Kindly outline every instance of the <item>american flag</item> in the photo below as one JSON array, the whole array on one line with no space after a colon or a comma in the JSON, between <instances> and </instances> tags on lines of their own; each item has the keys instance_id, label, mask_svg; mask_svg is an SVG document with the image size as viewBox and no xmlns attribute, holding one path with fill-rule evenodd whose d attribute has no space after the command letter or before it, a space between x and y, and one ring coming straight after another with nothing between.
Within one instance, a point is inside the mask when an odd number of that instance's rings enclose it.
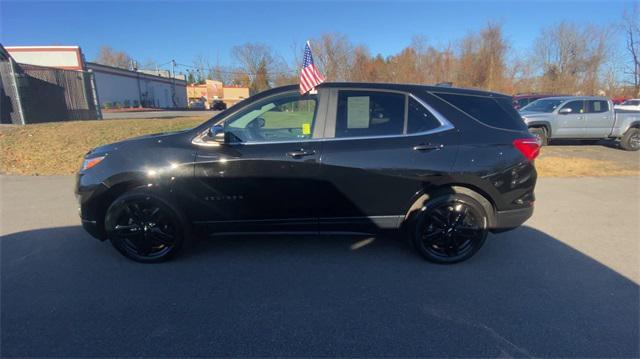
<instances>
[{"instance_id":1,"label":"american flag","mask_svg":"<svg viewBox=\"0 0 640 359\"><path fill-rule=\"evenodd\" d=\"M300 73L300 93L304 94L315 88L318 85L325 81L324 79L314 64L310 46L308 41L307 41L304 52L303 63L302 69Z\"/></svg>"}]
</instances>

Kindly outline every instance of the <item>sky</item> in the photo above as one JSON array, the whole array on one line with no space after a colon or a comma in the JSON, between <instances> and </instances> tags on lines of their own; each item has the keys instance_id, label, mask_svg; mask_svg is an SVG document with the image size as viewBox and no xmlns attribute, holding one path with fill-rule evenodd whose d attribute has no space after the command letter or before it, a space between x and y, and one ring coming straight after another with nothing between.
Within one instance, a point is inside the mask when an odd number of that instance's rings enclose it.
<instances>
[{"instance_id":1,"label":"sky","mask_svg":"<svg viewBox=\"0 0 640 359\"><path fill-rule=\"evenodd\" d=\"M56 2L10 1L0 0L0 42L5 46L32 45L80 45L88 61L94 60L101 46L107 45L127 53L142 64L151 59L162 65L174 58L178 63L192 64L195 57L201 55L224 66L237 65L230 54L233 47L248 42L260 42L266 44L287 61L292 61L295 47L300 48L305 41L326 32L338 32L346 35L353 43L367 45L372 54L393 55L409 44L414 36L422 36L429 44L437 47L456 42L470 32L477 31L490 21L502 23L505 36L516 54L526 54L541 30L565 20L580 24L608 25L619 22L624 9L631 8L633 1L409 1L308 1L248 2L120 1L102 2L92 1ZM622 46L624 40L620 34L613 38Z\"/></svg>"}]
</instances>

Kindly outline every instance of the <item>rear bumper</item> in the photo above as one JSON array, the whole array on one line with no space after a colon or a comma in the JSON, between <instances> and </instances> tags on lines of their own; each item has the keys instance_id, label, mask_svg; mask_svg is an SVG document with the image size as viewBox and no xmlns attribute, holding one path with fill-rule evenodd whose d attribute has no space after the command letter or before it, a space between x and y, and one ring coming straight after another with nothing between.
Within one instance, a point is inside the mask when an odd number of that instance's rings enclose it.
<instances>
[{"instance_id":1,"label":"rear bumper","mask_svg":"<svg viewBox=\"0 0 640 359\"><path fill-rule=\"evenodd\" d=\"M492 232L501 232L513 229L521 225L532 216L534 208L533 206L524 208L511 210L501 211L497 211L494 224L491 229Z\"/></svg>"}]
</instances>

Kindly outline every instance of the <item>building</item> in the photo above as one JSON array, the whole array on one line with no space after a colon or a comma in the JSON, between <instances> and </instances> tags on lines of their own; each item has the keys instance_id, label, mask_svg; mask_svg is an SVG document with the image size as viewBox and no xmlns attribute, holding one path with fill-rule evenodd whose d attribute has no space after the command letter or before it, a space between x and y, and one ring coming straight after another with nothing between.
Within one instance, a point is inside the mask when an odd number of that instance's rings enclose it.
<instances>
[{"instance_id":1,"label":"building","mask_svg":"<svg viewBox=\"0 0 640 359\"><path fill-rule=\"evenodd\" d=\"M250 91L248 87L234 86L223 86L222 81L206 80L204 84L192 84L187 86L187 96L189 101L195 101L204 99L206 108L209 108L212 104L214 100L221 100L229 107L244 99L248 98L250 95Z\"/></svg>"},{"instance_id":2,"label":"building","mask_svg":"<svg viewBox=\"0 0 640 359\"><path fill-rule=\"evenodd\" d=\"M141 106L159 108L187 108L186 82L183 78L173 78L169 76L168 72L136 71L87 62L79 46L10 46L5 49L18 63L62 69L89 72L94 75L96 94L100 108L127 107L136 107Z\"/></svg>"},{"instance_id":3,"label":"building","mask_svg":"<svg viewBox=\"0 0 640 359\"><path fill-rule=\"evenodd\" d=\"M99 101L102 108L126 107L175 108L187 108L187 102L186 81L179 79L157 76L95 63L87 62L84 66L94 74Z\"/></svg>"},{"instance_id":4,"label":"building","mask_svg":"<svg viewBox=\"0 0 640 359\"><path fill-rule=\"evenodd\" d=\"M223 86L223 100L227 105L228 107L232 106L241 101L249 97L250 97L250 92L249 88L245 87L237 86Z\"/></svg>"},{"instance_id":5,"label":"building","mask_svg":"<svg viewBox=\"0 0 640 359\"><path fill-rule=\"evenodd\" d=\"M78 47L63 47L59 54L44 59L33 55L44 51L40 48L31 47L13 52L23 61L33 62L38 64L18 63L11 53L0 45L0 63L1 113L0 122L23 125L32 123L75 120L92 120L101 118L101 112L97 101L94 78L92 73L84 70L82 66L83 61ZM47 63L54 63L57 67L42 66ZM49 47L43 53L48 53Z\"/></svg>"}]
</instances>

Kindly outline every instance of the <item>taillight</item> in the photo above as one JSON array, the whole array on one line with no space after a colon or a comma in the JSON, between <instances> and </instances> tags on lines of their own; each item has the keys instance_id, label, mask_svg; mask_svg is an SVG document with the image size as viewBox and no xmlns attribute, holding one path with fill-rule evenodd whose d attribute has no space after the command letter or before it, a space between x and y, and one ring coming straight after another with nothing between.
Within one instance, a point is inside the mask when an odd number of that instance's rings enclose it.
<instances>
[{"instance_id":1,"label":"taillight","mask_svg":"<svg viewBox=\"0 0 640 359\"><path fill-rule=\"evenodd\" d=\"M515 139L513 142L514 147L518 149L528 160L533 161L539 154L541 145L538 139L534 138L522 138L520 139Z\"/></svg>"}]
</instances>

